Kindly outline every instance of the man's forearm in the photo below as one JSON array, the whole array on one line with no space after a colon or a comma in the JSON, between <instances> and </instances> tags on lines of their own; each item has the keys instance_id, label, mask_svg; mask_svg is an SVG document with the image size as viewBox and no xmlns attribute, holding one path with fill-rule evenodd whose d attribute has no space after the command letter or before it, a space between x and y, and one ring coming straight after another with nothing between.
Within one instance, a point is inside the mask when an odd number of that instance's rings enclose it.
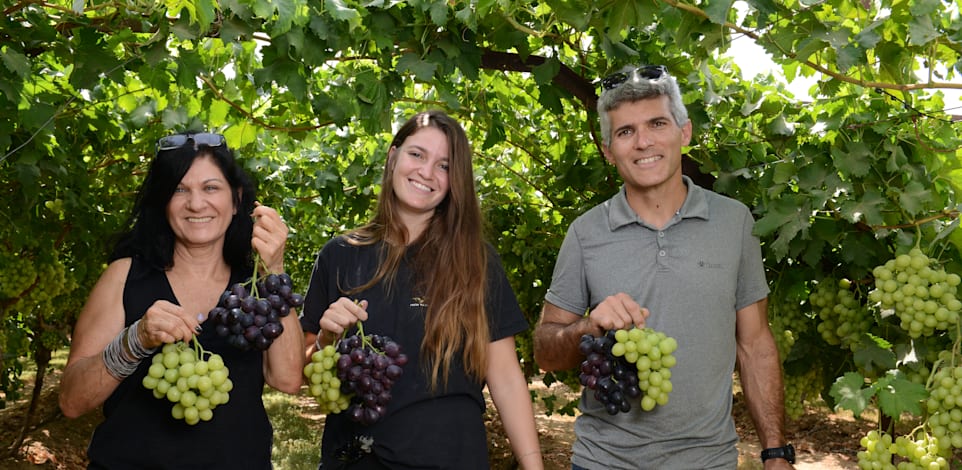
<instances>
[{"instance_id":1,"label":"man's forearm","mask_svg":"<svg viewBox=\"0 0 962 470\"><path fill-rule=\"evenodd\" d=\"M585 359L579 350L580 339L585 334L597 334L590 322L583 318L569 324L553 323L540 323L536 329L534 336L534 353L536 362L542 370L554 371L574 369Z\"/></svg>"},{"instance_id":2,"label":"man's forearm","mask_svg":"<svg viewBox=\"0 0 962 470\"><path fill-rule=\"evenodd\" d=\"M777 353L772 354L760 354L751 361L739 361L739 376L750 414L754 423L762 448L777 447L785 445L784 430L784 393L781 369Z\"/></svg>"}]
</instances>

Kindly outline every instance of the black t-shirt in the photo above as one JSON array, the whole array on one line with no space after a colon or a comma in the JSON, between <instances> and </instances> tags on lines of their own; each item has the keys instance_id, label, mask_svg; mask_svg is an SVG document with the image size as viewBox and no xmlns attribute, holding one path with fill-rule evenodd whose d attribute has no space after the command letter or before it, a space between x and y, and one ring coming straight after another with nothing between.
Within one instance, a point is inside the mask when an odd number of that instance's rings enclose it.
<instances>
[{"instance_id":1,"label":"black t-shirt","mask_svg":"<svg viewBox=\"0 0 962 470\"><path fill-rule=\"evenodd\" d=\"M192 425L171 416L172 403L165 398L159 399L141 384L151 364L152 357L143 360L135 373L125 379L105 402L103 408L105 420L95 430L87 451L91 469L172 469L271 469L272 431L261 397L264 385L262 352L254 350L243 352L227 343L225 338L219 337L209 319L198 338L204 349L222 356L234 386L228 402L213 408L213 419ZM126 326L143 316L148 308L157 300L177 301L164 272L151 269L135 258L132 263L123 294ZM244 280L243 274L234 272L230 284Z\"/></svg>"},{"instance_id":2,"label":"black t-shirt","mask_svg":"<svg viewBox=\"0 0 962 470\"><path fill-rule=\"evenodd\" d=\"M371 426L364 426L350 419L345 412L327 415L322 444L322 465L324 470L344 468L441 469L489 469L483 416L485 404L482 392L483 384L473 380L466 374L460 358L453 363L447 386L432 395L419 355L424 329L426 306L422 297L413 292L412 269L406 258L402 263L388 294L385 281L352 296L358 300L367 300L369 318L364 323L364 333L386 335L399 344L409 360L400 379L394 384L387 415ZM304 331L319 332L319 321L327 307L351 288L362 285L372 278L378 267L380 244L361 246L351 245L341 236L325 244L317 257L300 319ZM486 307L492 342L519 333L528 327L496 252L489 246ZM336 451L351 443L358 436L372 437L375 458L369 458L348 467L333 456ZM437 262L456 262L456 260L437 260Z\"/></svg>"}]
</instances>

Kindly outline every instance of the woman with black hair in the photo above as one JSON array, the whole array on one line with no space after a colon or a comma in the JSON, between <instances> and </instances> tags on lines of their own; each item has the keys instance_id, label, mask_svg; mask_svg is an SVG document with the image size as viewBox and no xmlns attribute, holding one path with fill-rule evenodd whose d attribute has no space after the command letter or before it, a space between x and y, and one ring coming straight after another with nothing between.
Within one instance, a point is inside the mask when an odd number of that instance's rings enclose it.
<instances>
[{"instance_id":1,"label":"woman with black hair","mask_svg":"<svg viewBox=\"0 0 962 470\"><path fill-rule=\"evenodd\" d=\"M271 468L272 429L261 399L264 384L294 395L301 387L303 337L295 314L281 318L285 333L278 336L267 351L238 349L216 334L206 316L229 286L250 279L254 269L253 250L259 255L263 272L281 273L288 229L275 210L257 203L255 186L238 164L221 134L175 134L160 140L156 155L141 187L128 226L111 253L108 266L90 294L73 331L70 354L61 382L60 407L67 417L77 417L103 405L104 420L95 430L88 451L91 469ZM166 343L192 342L195 336L204 350L221 355L233 385L228 401L216 407L211 420L192 423L173 417L170 401L158 398L142 384L154 356Z\"/></svg>"}]
</instances>

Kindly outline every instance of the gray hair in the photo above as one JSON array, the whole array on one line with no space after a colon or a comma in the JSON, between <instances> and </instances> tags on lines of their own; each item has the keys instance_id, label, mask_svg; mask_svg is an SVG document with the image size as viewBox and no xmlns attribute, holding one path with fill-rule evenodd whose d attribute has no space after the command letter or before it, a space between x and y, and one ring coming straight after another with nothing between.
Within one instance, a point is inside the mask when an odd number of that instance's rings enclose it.
<instances>
[{"instance_id":1,"label":"gray hair","mask_svg":"<svg viewBox=\"0 0 962 470\"><path fill-rule=\"evenodd\" d=\"M597 102L597 111L599 115L601 131L604 145L609 145L611 138L611 122L608 112L618 107L625 102L633 102L665 95L669 100L669 109L676 123L680 127L689 121L687 110L684 105L679 87L675 78L666 72L663 76L657 79L650 79L639 76L636 72L637 66L626 66L620 72L628 75L628 80L610 89L603 90Z\"/></svg>"}]
</instances>

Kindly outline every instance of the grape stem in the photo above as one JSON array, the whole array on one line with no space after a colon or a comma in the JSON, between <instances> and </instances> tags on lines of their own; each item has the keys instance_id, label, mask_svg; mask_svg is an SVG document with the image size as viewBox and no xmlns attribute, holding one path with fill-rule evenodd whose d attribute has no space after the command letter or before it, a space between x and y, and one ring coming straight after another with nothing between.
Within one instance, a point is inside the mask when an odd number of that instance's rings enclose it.
<instances>
[{"instance_id":1,"label":"grape stem","mask_svg":"<svg viewBox=\"0 0 962 470\"><path fill-rule=\"evenodd\" d=\"M214 353L208 352L210 351L205 350L195 335L192 340L192 342L195 354L198 359L205 360Z\"/></svg>"},{"instance_id":2,"label":"grape stem","mask_svg":"<svg viewBox=\"0 0 962 470\"><path fill-rule=\"evenodd\" d=\"M362 321L357 321L356 324L357 330L357 334L361 339L361 347L367 347L376 353L380 354L383 352L375 347L374 347L369 338L364 332L363 323ZM346 336L347 330L342 334L342 339ZM355 304L358 304L362 301L358 300L354 300Z\"/></svg>"}]
</instances>

